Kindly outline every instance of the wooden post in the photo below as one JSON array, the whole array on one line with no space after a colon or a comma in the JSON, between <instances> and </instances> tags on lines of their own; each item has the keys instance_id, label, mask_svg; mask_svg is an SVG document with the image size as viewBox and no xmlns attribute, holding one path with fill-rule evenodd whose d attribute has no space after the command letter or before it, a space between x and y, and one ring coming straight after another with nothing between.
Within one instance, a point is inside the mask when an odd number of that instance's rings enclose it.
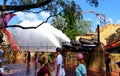
<instances>
[{"instance_id":1,"label":"wooden post","mask_svg":"<svg viewBox=\"0 0 120 76\"><path fill-rule=\"evenodd\" d=\"M100 30L99 25L97 25L98 33L97 31L98 35L97 38L98 36L98 45L100 45Z\"/></svg>"}]
</instances>

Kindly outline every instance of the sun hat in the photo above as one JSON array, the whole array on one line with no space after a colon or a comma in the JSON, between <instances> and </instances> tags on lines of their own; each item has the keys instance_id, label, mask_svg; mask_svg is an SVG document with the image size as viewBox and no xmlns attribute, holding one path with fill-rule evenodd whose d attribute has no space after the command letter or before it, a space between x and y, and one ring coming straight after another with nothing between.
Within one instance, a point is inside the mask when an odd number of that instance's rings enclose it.
<instances>
[{"instance_id":1,"label":"sun hat","mask_svg":"<svg viewBox=\"0 0 120 76\"><path fill-rule=\"evenodd\" d=\"M77 59L83 59L83 54L82 53L78 53L77 55Z\"/></svg>"}]
</instances>

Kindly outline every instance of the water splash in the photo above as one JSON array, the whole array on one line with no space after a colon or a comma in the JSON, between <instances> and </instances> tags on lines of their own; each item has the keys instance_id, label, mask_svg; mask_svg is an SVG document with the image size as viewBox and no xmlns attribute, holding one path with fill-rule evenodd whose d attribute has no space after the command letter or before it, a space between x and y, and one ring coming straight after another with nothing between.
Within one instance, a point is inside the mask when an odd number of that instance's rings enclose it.
<instances>
[{"instance_id":1,"label":"water splash","mask_svg":"<svg viewBox=\"0 0 120 76\"><path fill-rule=\"evenodd\" d=\"M29 47L29 50L38 51L44 51L40 49L42 48L40 47L44 47L44 48L52 46L50 47L61 47L61 42L70 42L70 39L61 31L55 28L49 24L47 23L45 23L36 29L25 29L17 28L13 29L12 34L13 34L13 38L15 39L16 44L20 46L22 49L27 50L28 50ZM33 21L25 20L22 22L18 24L25 27L31 26L35 26L39 25L42 21L35 20Z\"/></svg>"}]
</instances>

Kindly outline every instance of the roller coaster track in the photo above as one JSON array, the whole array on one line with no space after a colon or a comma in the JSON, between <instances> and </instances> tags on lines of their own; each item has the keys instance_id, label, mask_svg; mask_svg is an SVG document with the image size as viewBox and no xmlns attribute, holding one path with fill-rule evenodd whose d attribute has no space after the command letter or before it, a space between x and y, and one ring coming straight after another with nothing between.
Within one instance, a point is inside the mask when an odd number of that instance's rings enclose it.
<instances>
[{"instance_id":1,"label":"roller coaster track","mask_svg":"<svg viewBox=\"0 0 120 76\"><path fill-rule=\"evenodd\" d=\"M105 25L106 25L106 16L103 14L96 12L95 12L91 10L87 10L89 11L81 12L75 12L78 13L83 14L87 13L91 13L95 14L100 22L101 23Z\"/></svg>"}]
</instances>

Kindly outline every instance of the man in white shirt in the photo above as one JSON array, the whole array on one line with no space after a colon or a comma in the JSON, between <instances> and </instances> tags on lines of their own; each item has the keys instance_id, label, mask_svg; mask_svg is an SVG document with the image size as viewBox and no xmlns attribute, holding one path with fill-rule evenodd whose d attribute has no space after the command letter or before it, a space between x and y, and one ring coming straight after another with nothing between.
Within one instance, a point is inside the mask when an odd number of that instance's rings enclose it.
<instances>
[{"instance_id":1,"label":"man in white shirt","mask_svg":"<svg viewBox=\"0 0 120 76\"><path fill-rule=\"evenodd\" d=\"M55 64L54 75L52 76L65 76L64 64L64 60L62 55L61 54L61 48L57 47L59 48L56 48L56 53L57 55Z\"/></svg>"}]
</instances>

